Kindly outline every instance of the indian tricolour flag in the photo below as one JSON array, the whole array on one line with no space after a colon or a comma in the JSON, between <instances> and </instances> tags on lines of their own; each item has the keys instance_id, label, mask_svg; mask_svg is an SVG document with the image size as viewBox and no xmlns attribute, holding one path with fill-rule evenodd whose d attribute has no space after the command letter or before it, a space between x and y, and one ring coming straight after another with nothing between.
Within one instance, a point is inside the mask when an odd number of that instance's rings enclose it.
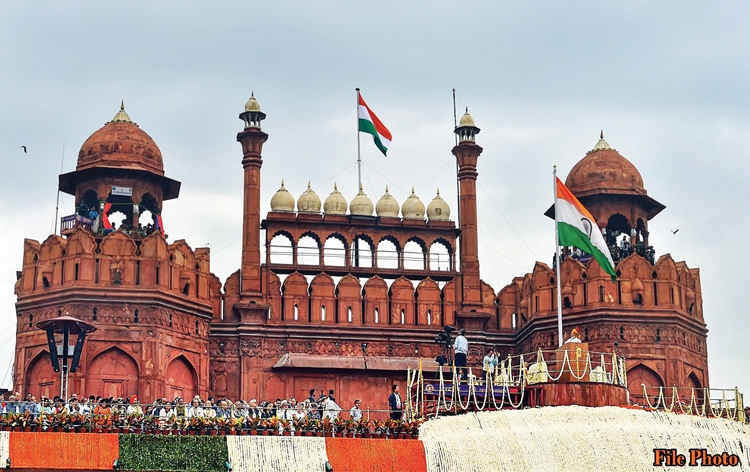
<instances>
[{"instance_id":1,"label":"indian tricolour flag","mask_svg":"<svg viewBox=\"0 0 750 472\"><path fill-rule=\"evenodd\" d=\"M376 145L384 155L387 155L387 150L390 145L392 137L390 132L369 108L360 94L358 94L358 111L359 131L371 134Z\"/></svg>"},{"instance_id":2,"label":"indian tricolour flag","mask_svg":"<svg viewBox=\"0 0 750 472\"><path fill-rule=\"evenodd\" d=\"M558 230L559 244L563 246L570 246L575 247L591 255L612 278L613 283L616 278L616 274L613 261L598 225L593 217L562 182L556 176L556 190L555 217Z\"/></svg>"}]
</instances>

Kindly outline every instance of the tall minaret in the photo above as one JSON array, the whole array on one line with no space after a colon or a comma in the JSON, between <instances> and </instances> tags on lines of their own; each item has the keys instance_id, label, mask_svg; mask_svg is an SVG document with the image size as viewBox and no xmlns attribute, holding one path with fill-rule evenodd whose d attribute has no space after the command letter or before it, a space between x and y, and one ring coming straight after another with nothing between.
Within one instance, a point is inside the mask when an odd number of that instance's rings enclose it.
<instances>
[{"instance_id":1,"label":"tall minaret","mask_svg":"<svg viewBox=\"0 0 750 472\"><path fill-rule=\"evenodd\" d=\"M243 297L260 300L262 295L261 287L260 254L260 183L262 160L261 155L263 146L269 135L261 130L261 122L267 116L262 112L258 102L252 94L245 106L245 111L238 116L244 123L244 130L237 134L237 140L242 144L243 156L242 163L244 171L243 232L241 278L241 293Z\"/></svg>"},{"instance_id":2,"label":"tall minaret","mask_svg":"<svg viewBox=\"0 0 750 472\"><path fill-rule=\"evenodd\" d=\"M461 312L478 311L481 307L481 291L478 252L477 213L476 199L477 161L483 149L475 143L475 135L481 131L475 124L467 108L466 112L462 117L455 132L458 136L458 144L452 149L452 153L456 156L459 169L458 176L460 187L460 219L461 233L460 237L461 253L460 263L461 277Z\"/></svg>"}]
</instances>

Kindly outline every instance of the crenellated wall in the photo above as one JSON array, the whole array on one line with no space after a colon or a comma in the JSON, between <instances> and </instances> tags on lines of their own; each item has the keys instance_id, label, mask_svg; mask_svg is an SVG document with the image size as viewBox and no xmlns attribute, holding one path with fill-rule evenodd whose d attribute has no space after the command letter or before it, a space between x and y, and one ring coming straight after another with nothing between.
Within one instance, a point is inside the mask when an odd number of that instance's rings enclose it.
<instances>
[{"instance_id":1,"label":"crenellated wall","mask_svg":"<svg viewBox=\"0 0 750 472\"><path fill-rule=\"evenodd\" d=\"M688 267L684 262L674 262L670 255L662 255L654 265L634 252L616 266L618 277L614 283L596 262L584 264L571 257L564 260L561 266L562 314L566 339L573 327L579 327L584 341L596 352L610 352L615 349L627 358L631 391L637 394L643 381L650 385L703 387L709 385L706 340L707 330L703 315L699 270ZM558 346L555 272L544 263L537 263L533 272L503 288L498 295L498 309L502 317L515 317L517 352L532 352L537 349L554 349Z\"/></svg>"},{"instance_id":2,"label":"crenellated wall","mask_svg":"<svg viewBox=\"0 0 750 472\"><path fill-rule=\"evenodd\" d=\"M219 298L220 284L209 271L210 256L207 248L192 249L182 240L169 245L157 231L141 240L117 231L100 238L83 228L77 228L68 239L53 235L42 243L27 239L24 244L23 267L16 285L17 305L17 361L15 365L16 385L24 392L48 396L59 394L59 377L49 365L46 334L35 326L37 322L67 314L94 324L98 330L88 336L78 372L70 374L71 392L119 397L136 394L147 401L164 396L206 394L208 390L208 337L213 310L212 301Z\"/></svg>"}]
</instances>

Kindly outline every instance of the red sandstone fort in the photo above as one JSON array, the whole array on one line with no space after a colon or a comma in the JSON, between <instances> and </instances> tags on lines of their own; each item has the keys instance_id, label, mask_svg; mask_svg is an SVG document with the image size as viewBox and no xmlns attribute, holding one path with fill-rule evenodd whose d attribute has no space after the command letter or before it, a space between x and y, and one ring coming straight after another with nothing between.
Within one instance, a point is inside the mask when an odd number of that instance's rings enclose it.
<instances>
[{"instance_id":1,"label":"red sandstone fort","mask_svg":"<svg viewBox=\"0 0 750 472\"><path fill-rule=\"evenodd\" d=\"M362 190L349 203L336 189L324 202L309 188L296 201L283 185L273 197L269 214L261 215L262 146L269 137L260 127L265 115L252 97L241 114L238 160L244 172L242 254L237 271L223 282L211 273L209 248L193 248L180 238L169 244L161 232L136 229L156 222L166 201L179 197L180 183L165 176L162 154L153 139L121 110L82 144L75 171L59 176L59 190L74 196L76 204L124 214L129 225L108 233L83 216L64 217L60 232L42 242L26 239L16 287L17 333L14 377L16 390L51 397L60 392L60 376L51 369L46 334L36 327L37 322L68 314L98 327L87 339L78 371L70 375L70 392L116 397L137 394L146 402L158 397L210 395L247 399L304 398L310 388L335 389L340 405L349 405L356 397L374 409L383 408L391 383L404 381L408 367L434 367L442 349L433 339L445 324L466 328L470 342L469 365L479 365L486 349L497 346L502 356L558 347L555 268L541 262L497 291L481 280L478 252L476 186L482 148L475 142L479 131L468 112L455 130L459 142L451 151L457 159L460 194L457 225L446 202L438 195L426 207L414 193L401 206L387 191L375 205ZM648 195L639 171L602 138L569 172L565 183L598 221L617 262L616 283L595 262L568 250L560 268L565 330L578 326L591 351L610 352L616 348L627 360L628 383L632 393L642 385L708 387L707 350L699 271L666 255L657 256L650 245L648 223L666 207ZM148 211L154 220L138 221Z\"/></svg>"}]
</instances>

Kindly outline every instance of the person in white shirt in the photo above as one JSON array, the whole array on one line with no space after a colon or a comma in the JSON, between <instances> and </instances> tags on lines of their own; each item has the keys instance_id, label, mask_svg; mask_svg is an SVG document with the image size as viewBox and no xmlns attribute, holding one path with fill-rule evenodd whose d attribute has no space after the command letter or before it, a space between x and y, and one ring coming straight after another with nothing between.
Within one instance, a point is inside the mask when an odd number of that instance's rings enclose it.
<instances>
[{"instance_id":1,"label":"person in white shirt","mask_svg":"<svg viewBox=\"0 0 750 472\"><path fill-rule=\"evenodd\" d=\"M461 328L453 344L455 365L458 369L459 373L458 380L461 381L461 379L465 377L466 363L466 359L468 352L468 342L465 336L465 329Z\"/></svg>"},{"instance_id":2,"label":"person in white shirt","mask_svg":"<svg viewBox=\"0 0 750 472\"><path fill-rule=\"evenodd\" d=\"M564 342L569 343L581 343L582 341L580 338L580 332L578 328L573 328L573 329L571 333L571 337Z\"/></svg>"},{"instance_id":3,"label":"person in white shirt","mask_svg":"<svg viewBox=\"0 0 750 472\"><path fill-rule=\"evenodd\" d=\"M359 399L354 400L354 406L350 409L350 414L352 421L360 421L362 418L362 411L360 407L361 403Z\"/></svg>"},{"instance_id":4,"label":"person in white shirt","mask_svg":"<svg viewBox=\"0 0 750 472\"><path fill-rule=\"evenodd\" d=\"M341 407L336 403L333 396L329 396L325 401L324 411L323 418L329 418L331 421L338 417L339 412L341 411Z\"/></svg>"}]
</instances>

